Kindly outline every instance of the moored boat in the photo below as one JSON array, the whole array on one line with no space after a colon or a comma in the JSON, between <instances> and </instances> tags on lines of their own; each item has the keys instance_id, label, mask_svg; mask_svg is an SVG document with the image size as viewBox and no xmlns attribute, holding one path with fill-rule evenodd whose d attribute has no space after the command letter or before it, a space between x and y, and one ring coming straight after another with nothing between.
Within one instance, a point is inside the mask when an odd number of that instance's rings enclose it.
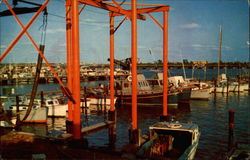
<instances>
[{"instance_id":1,"label":"moored boat","mask_svg":"<svg viewBox=\"0 0 250 160\"><path fill-rule=\"evenodd\" d=\"M34 104L32 106L29 106L29 102L28 99L24 96L20 96L18 107L19 111L19 116L20 120L24 123L47 123L48 112L48 108L44 106L42 108L40 105ZM17 120L17 115L18 117L17 110L17 105L15 99L17 98L14 96L0 96L3 107L3 109L4 111L9 113L8 115L8 119L11 119L12 124L10 125L16 124ZM31 108L28 114L27 112L29 108L29 107L31 107ZM27 117L25 120L24 118L26 115L27 113ZM11 123L9 122L8 122L9 124Z\"/></svg>"},{"instance_id":2,"label":"moored boat","mask_svg":"<svg viewBox=\"0 0 250 160\"><path fill-rule=\"evenodd\" d=\"M137 93L137 102L138 106L162 106L163 100L163 93L162 86L161 88L158 84L156 85L152 85L152 83L154 84L160 82L156 80L155 82L153 81L147 80L143 74L138 74L137 77L138 84ZM128 76L125 80L117 81L115 87L118 104L121 103L126 105L130 105L131 104L131 100L132 90L131 92L132 85L131 80L131 76ZM168 94L168 105L178 105L178 103L186 95L186 92L181 92L177 90L170 90ZM190 94L186 96L189 99Z\"/></svg>"},{"instance_id":3,"label":"moored boat","mask_svg":"<svg viewBox=\"0 0 250 160\"><path fill-rule=\"evenodd\" d=\"M60 102L57 98L53 97L48 97L44 98L42 106L44 106L48 108L48 116L51 117L65 117L67 113L68 107L68 105L63 103L60 103ZM35 104L39 106L41 106L41 99L35 99L34 101L34 105Z\"/></svg>"},{"instance_id":4,"label":"moored boat","mask_svg":"<svg viewBox=\"0 0 250 160\"><path fill-rule=\"evenodd\" d=\"M137 153L137 157L138 156L145 159L169 159L190 160L194 159L199 140L200 134L197 124L191 123L167 122L157 122L157 123L149 127L150 135L150 139L141 146Z\"/></svg>"}]
</instances>

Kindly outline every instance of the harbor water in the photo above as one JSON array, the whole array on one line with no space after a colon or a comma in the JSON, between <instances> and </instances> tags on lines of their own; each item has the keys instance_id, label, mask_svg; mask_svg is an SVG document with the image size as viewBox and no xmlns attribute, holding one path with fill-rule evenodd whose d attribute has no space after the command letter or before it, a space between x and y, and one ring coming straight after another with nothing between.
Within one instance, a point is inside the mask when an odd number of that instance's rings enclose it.
<instances>
[{"instance_id":1,"label":"harbor water","mask_svg":"<svg viewBox=\"0 0 250 160\"><path fill-rule=\"evenodd\" d=\"M175 120L182 122L198 123L201 134L199 143L195 158L200 160L221 159L227 151L228 141L228 110L235 110L235 140L239 142L250 143L250 94L246 90L245 92L224 94L220 93L211 95L208 101L195 100L191 100L189 104L170 109L169 112ZM117 123L116 128L117 140L115 146L118 149L123 147L129 140L128 134L131 121L131 111L129 106L117 106ZM148 127L158 121L162 112L162 107L138 107L138 127L142 130L142 134L148 134ZM33 125L23 126L24 130L29 130L38 134L50 134L56 132L66 132L65 118L57 118L51 119L50 117L47 126L39 126ZM88 140L89 146L102 147L109 147L108 130L104 130L84 137ZM92 112L89 116L82 115L82 127L102 122L107 119L107 114L100 112ZM15 88L16 94L29 94L32 87L29 83L25 85L7 86L0 86L1 88L10 87ZM59 90L60 86L57 84L40 84L38 90L39 91L54 91ZM86 82L80 84L83 86L95 86L101 83L109 83L105 81L95 81L91 82ZM150 75L148 71L146 74ZM237 75L237 73L231 75Z\"/></svg>"}]
</instances>

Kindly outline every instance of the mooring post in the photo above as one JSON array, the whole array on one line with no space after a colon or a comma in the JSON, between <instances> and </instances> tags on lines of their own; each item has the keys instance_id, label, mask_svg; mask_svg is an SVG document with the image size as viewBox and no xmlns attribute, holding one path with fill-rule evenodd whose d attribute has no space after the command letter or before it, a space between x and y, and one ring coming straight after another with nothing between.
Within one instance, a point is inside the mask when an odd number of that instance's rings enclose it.
<instances>
[{"instance_id":1,"label":"mooring post","mask_svg":"<svg viewBox=\"0 0 250 160\"><path fill-rule=\"evenodd\" d=\"M41 106L39 107L43 107L44 103L44 92L42 90L40 93L41 102Z\"/></svg>"},{"instance_id":2,"label":"mooring post","mask_svg":"<svg viewBox=\"0 0 250 160\"><path fill-rule=\"evenodd\" d=\"M217 89L216 91L217 83L217 79L215 77L214 82L214 104L216 101L216 95Z\"/></svg>"},{"instance_id":3,"label":"mooring post","mask_svg":"<svg viewBox=\"0 0 250 160\"><path fill-rule=\"evenodd\" d=\"M236 76L238 77L238 95L240 92L240 75Z\"/></svg>"},{"instance_id":4,"label":"mooring post","mask_svg":"<svg viewBox=\"0 0 250 160\"><path fill-rule=\"evenodd\" d=\"M20 122L20 117L19 104L19 97L20 96L16 95L16 112L17 120L17 124L21 123Z\"/></svg>"},{"instance_id":5,"label":"mooring post","mask_svg":"<svg viewBox=\"0 0 250 160\"><path fill-rule=\"evenodd\" d=\"M227 79L227 84L226 82L227 88L227 96L228 98L229 90L229 76Z\"/></svg>"},{"instance_id":6,"label":"mooring post","mask_svg":"<svg viewBox=\"0 0 250 160\"><path fill-rule=\"evenodd\" d=\"M116 110L109 110L108 113L108 120L110 121L114 121L115 123L115 124L109 127L109 132L108 130L109 134L109 142L110 146L114 146L116 141L116 121L117 115Z\"/></svg>"},{"instance_id":7,"label":"mooring post","mask_svg":"<svg viewBox=\"0 0 250 160\"><path fill-rule=\"evenodd\" d=\"M106 113L106 108L107 110L106 102L107 104L106 100L107 96L106 98L107 93L106 95L107 91L107 87L108 86L104 85L103 95L104 101L104 109L103 107L104 115L105 117Z\"/></svg>"},{"instance_id":8,"label":"mooring post","mask_svg":"<svg viewBox=\"0 0 250 160\"><path fill-rule=\"evenodd\" d=\"M201 81L199 77L199 90L201 86L200 85Z\"/></svg>"},{"instance_id":9,"label":"mooring post","mask_svg":"<svg viewBox=\"0 0 250 160\"><path fill-rule=\"evenodd\" d=\"M87 93L87 89L85 85L84 87L84 114L87 115L87 94L86 96Z\"/></svg>"},{"instance_id":10,"label":"mooring post","mask_svg":"<svg viewBox=\"0 0 250 160\"><path fill-rule=\"evenodd\" d=\"M229 121L228 125L229 129L228 144L228 151L231 150L231 149L234 145L234 128L235 124L234 121L234 117L235 111L233 110L229 110L228 114L229 112Z\"/></svg>"},{"instance_id":11,"label":"mooring post","mask_svg":"<svg viewBox=\"0 0 250 160\"><path fill-rule=\"evenodd\" d=\"M123 95L123 82L121 80L121 91L119 97L120 95L120 105L124 104L123 103L123 97L122 99Z\"/></svg>"}]
</instances>

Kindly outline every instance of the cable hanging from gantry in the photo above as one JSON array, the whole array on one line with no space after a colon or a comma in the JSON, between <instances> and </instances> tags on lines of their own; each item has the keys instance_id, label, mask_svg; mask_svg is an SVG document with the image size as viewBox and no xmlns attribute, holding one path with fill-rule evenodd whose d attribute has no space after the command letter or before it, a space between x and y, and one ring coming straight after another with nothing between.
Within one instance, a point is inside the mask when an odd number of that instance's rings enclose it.
<instances>
[{"instance_id":1,"label":"cable hanging from gantry","mask_svg":"<svg viewBox=\"0 0 250 160\"><path fill-rule=\"evenodd\" d=\"M13 0L12 3L14 7L12 8L16 15L23 14L31 13L36 12L37 12L42 5L37 3L27 1L23 0ZM12 12L11 14L10 10L7 10L0 12L0 17L8 16L12 16ZM19 2L35 6L38 6L36 7L17 7L19 3L17 2ZM46 11L46 8L45 9Z\"/></svg>"},{"instance_id":2,"label":"cable hanging from gantry","mask_svg":"<svg viewBox=\"0 0 250 160\"><path fill-rule=\"evenodd\" d=\"M43 60L40 54L38 54L37 64L36 68L36 72L33 85L32 88L30 99L29 105L26 113L24 117L21 121L21 122L17 122L17 125L21 124L21 123L26 120L30 113L31 112L35 97L36 97L37 90L40 77L41 70L42 66L42 62ZM40 46L39 48L44 55L45 43L46 34L47 24L47 19L48 13L46 8L43 12L43 22L40 28L38 29L41 29L41 33ZM43 104L43 102L40 103Z\"/></svg>"}]
</instances>

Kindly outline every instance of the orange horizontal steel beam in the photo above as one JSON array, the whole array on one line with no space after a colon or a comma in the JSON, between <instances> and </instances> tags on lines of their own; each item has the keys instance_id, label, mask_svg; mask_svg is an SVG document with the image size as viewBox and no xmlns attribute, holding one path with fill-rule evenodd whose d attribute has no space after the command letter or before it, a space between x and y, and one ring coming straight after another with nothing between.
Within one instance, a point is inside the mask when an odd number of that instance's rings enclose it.
<instances>
[{"instance_id":1,"label":"orange horizontal steel beam","mask_svg":"<svg viewBox=\"0 0 250 160\"><path fill-rule=\"evenodd\" d=\"M159 6L155 7L143 8L137 8L137 14L149 13L154 12L158 12L167 11L167 13L170 9L170 7L168 6ZM117 12L116 12L115 11L114 16L120 16L125 14ZM125 10L129 12L132 10Z\"/></svg>"},{"instance_id":2,"label":"orange horizontal steel beam","mask_svg":"<svg viewBox=\"0 0 250 160\"><path fill-rule=\"evenodd\" d=\"M144 4L140 3L137 3L137 6L155 6L153 7L160 6L165 6L167 5L159 4L148 4L142 3ZM131 3L123 3L119 2L118 4L127 5L131 5ZM103 2L103 3L110 4L115 4L112 2L105 2L107 1Z\"/></svg>"},{"instance_id":3,"label":"orange horizontal steel beam","mask_svg":"<svg viewBox=\"0 0 250 160\"><path fill-rule=\"evenodd\" d=\"M115 13L121 15L126 15L127 17L131 17L131 11L129 10L121 10L120 8L110 5L106 4L102 2L100 2L97 0L77 0L81 3L87 4L95 7L107 10ZM137 13L137 18L142 20L146 20L146 16L138 14Z\"/></svg>"}]
</instances>

